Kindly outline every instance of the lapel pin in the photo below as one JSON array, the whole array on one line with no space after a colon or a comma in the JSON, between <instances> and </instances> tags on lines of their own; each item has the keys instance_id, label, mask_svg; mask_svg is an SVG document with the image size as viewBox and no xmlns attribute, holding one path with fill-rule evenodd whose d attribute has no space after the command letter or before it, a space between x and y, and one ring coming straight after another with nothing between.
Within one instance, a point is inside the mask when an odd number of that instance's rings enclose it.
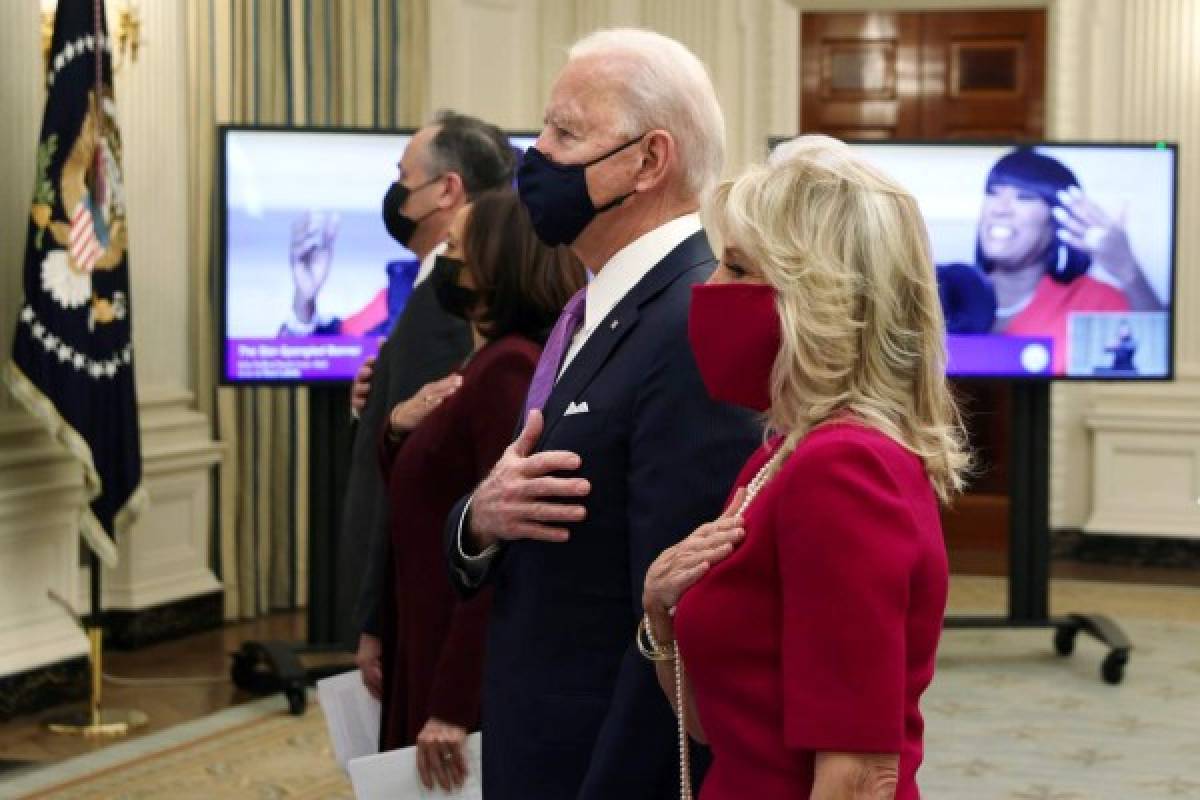
<instances>
[{"instance_id":1,"label":"lapel pin","mask_svg":"<svg viewBox=\"0 0 1200 800\"><path fill-rule=\"evenodd\" d=\"M614 330L618 327L619 321L620 320L614 319L613 318L610 328Z\"/></svg>"}]
</instances>

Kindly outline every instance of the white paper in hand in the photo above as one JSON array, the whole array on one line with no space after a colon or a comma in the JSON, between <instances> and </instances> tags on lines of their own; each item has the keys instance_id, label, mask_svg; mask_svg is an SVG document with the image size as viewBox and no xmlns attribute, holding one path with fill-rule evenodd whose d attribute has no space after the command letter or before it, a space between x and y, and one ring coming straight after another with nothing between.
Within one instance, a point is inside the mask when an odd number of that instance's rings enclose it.
<instances>
[{"instance_id":1,"label":"white paper in hand","mask_svg":"<svg viewBox=\"0 0 1200 800\"><path fill-rule=\"evenodd\" d=\"M381 705L368 691L363 683L361 671L355 670L318 681L316 685L318 702L324 714L338 765L346 770L348 762L352 759L377 753L381 719Z\"/></svg>"},{"instance_id":2,"label":"white paper in hand","mask_svg":"<svg viewBox=\"0 0 1200 800\"><path fill-rule=\"evenodd\" d=\"M426 789L421 782L416 765L416 747L410 747L352 759L349 763L348 768L357 800L430 800L450 798L457 800L482 800L481 761L481 734L475 733L467 736L466 745L467 775L463 787L449 793L439 788Z\"/></svg>"}]
</instances>

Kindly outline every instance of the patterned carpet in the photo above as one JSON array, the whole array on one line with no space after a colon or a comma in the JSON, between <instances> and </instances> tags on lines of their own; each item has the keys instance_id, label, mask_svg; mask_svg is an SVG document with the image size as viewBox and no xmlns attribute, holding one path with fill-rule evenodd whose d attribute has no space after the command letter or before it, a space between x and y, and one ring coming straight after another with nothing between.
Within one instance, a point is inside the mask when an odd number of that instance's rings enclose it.
<instances>
[{"instance_id":1,"label":"patterned carpet","mask_svg":"<svg viewBox=\"0 0 1200 800\"><path fill-rule=\"evenodd\" d=\"M927 760L919 775L924 797L986 800L1152 800L1156 798L1200 798L1200 643L1200 592L1064 582L1055 586L1054 607L1104 611L1118 616L1136 645L1124 685L1113 687L1101 682L1097 670L1105 650L1081 635L1074 655L1066 660L1052 654L1049 631L948 631L943 638L937 677L925 700ZM334 763L319 710L314 703L299 720L282 713L282 700L270 700L221 712L191 729L163 732L42 770L32 776L40 787L31 795L29 778L7 788L0 782L0 797L129 800L148 798L196 799L350 798L351 790ZM996 604L999 586L984 579L954 580L953 607L974 612Z\"/></svg>"},{"instance_id":2,"label":"patterned carpet","mask_svg":"<svg viewBox=\"0 0 1200 800\"><path fill-rule=\"evenodd\" d=\"M348 780L336 766L319 706L311 702L303 718L287 715L282 699L269 699L220 712L200 721L208 731L176 746L161 746L173 730L133 740L44 769L13 784L13 791L23 791L22 785L36 783L42 786L31 793L11 794L0 781L0 797L29 800L232 800L349 800L354 797ZM77 777L57 778L65 773ZM106 767L100 757L113 764Z\"/></svg>"},{"instance_id":3,"label":"patterned carpet","mask_svg":"<svg viewBox=\"0 0 1200 800\"><path fill-rule=\"evenodd\" d=\"M919 775L924 797L1020 800L1136 800L1155 798L1200 798L1200 658L1200 626L1188 623L1128 621L1124 626L1136 647L1123 684L1115 688L1102 682L1097 671L1106 649L1080 635L1075 654L1066 660L1053 654L1048 631L994 632L948 631L942 639L936 680L922 703L927 722L926 762Z\"/></svg>"}]
</instances>

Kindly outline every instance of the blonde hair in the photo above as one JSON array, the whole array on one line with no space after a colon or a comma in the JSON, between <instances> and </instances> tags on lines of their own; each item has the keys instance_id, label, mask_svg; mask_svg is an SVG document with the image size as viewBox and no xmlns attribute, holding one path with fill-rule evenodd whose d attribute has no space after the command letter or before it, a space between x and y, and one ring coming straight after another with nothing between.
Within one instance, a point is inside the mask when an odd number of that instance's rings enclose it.
<instances>
[{"instance_id":1,"label":"blonde hair","mask_svg":"<svg viewBox=\"0 0 1200 800\"><path fill-rule=\"evenodd\" d=\"M699 199L715 185L722 171L725 157L725 121L711 78L703 62L681 43L654 31L631 28L597 30L570 46L568 60L601 57L618 93L619 133L631 137L656 129L667 130L674 139L678 150L678 181L689 198Z\"/></svg>"},{"instance_id":2,"label":"blonde hair","mask_svg":"<svg viewBox=\"0 0 1200 800\"><path fill-rule=\"evenodd\" d=\"M914 197L840 141L824 136L804 136L790 142L765 165L753 167L736 179L720 184L710 201L709 213L721 235L762 269L766 282L776 289L783 342L772 372L768 428L787 436L772 468L776 470L804 435L839 412L849 412L921 457L938 497L946 503L962 488L969 462L961 418L945 376L944 324L926 230Z\"/></svg>"}]
</instances>

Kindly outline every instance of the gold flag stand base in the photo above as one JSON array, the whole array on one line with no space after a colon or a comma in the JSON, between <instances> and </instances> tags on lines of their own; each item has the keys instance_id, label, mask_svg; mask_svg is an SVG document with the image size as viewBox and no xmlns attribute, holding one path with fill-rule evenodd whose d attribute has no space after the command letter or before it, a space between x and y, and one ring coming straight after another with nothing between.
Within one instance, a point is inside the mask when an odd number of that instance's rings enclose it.
<instances>
[{"instance_id":1,"label":"gold flag stand base","mask_svg":"<svg viewBox=\"0 0 1200 800\"><path fill-rule=\"evenodd\" d=\"M89 658L91 669L91 695L88 708L65 712L47 718L45 724L50 731L57 734L90 737L127 735L132 730L145 725L148 721L147 715L141 711L128 709L102 709L101 704L103 681L103 627L96 626L87 628L90 648Z\"/></svg>"},{"instance_id":2,"label":"gold flag stand base","mask_svg":"<svg viewBox=\"0 0 1200 800\"><path fill-rule=\"evenodd\" d=\"M145 725L148 721L147 715L141 711L128 709L101 709L94 715L90 710L80 710L66 713L46 721L46 726L53 733L67 735L78 735L86 737L113 736L122 736L134 729Z\"/></svg>"}]
</instances>

